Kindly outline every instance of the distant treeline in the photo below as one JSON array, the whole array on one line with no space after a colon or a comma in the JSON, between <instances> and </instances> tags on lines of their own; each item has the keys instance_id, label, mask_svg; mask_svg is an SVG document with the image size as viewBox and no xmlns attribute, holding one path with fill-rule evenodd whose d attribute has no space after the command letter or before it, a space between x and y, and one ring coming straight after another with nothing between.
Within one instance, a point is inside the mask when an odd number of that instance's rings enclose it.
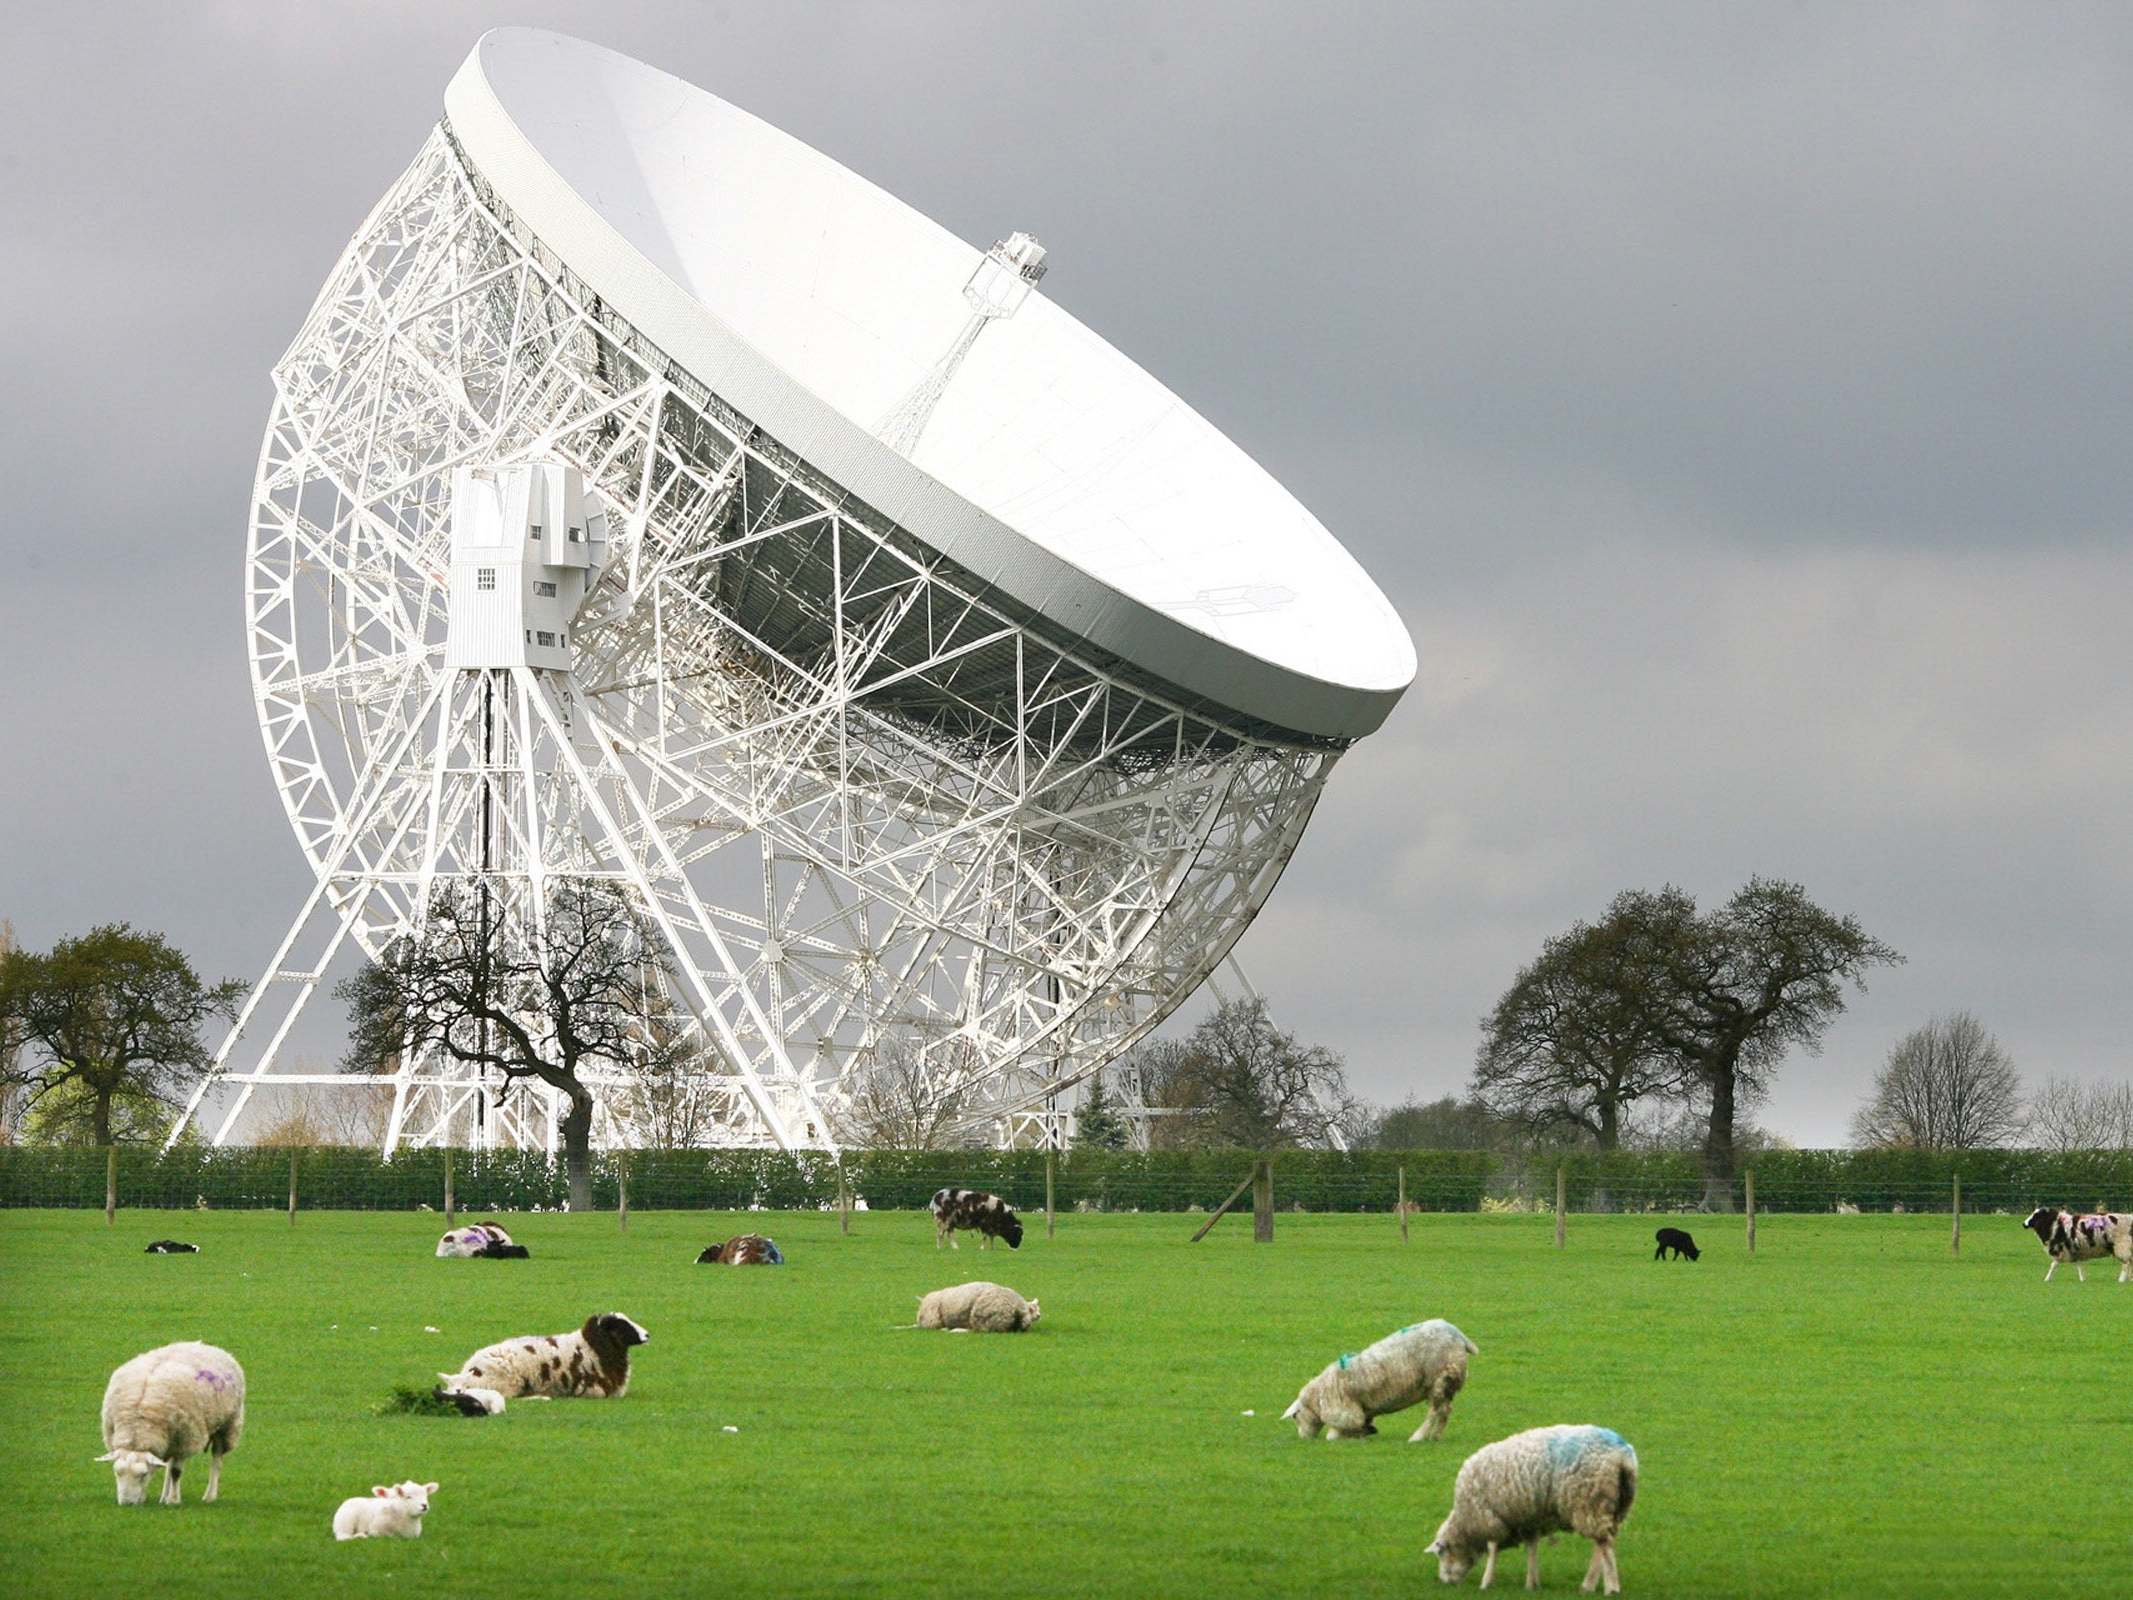
<instances>
[{"instance_id":1,"label":"distant treeline","mask_svg":"<svg viewBox=\"0 0 2133 1600\"><path fill-rule=\"evenodd\" d=\"M1706 1193L1701 1162L1692 1152L1588 1152L1513 1156L1484 1151L1290 1150L1275 1156L1276 1207L1324 1212L1392 1211L1401 1190L1419 1211L1453 1211L1552 1206L1560 1167L1571 1210L1696 1210ZM2024 1212L2038 1204L2090 1207L2133 1204L2133 1152L1781 1150L1753 1157L1758 1210L1828 1213L1842 1204L1870 1211L1947 1211L1959 1172L1965 1209ZM287 1205L293 1157L301 1207L328 1209L443 1208L447 1151L406 1149L390 1160L358 1148L180 1148L165 1155L148 1146L121 1146L117 1196L124 1207L278 1208ZM753 1150L644 1150L595 1158L594 1206L613 1210L625 1179L632 1209L787 1210L834 1207L840 1193L838 1165L826 1155ZM1218 1206L1250 1171L1252 1153L1232 1150L1134 1152L1082 1149L1057 1156L1053 1188L1059 1210L1184 1211ZM989 1188L1023 1209L1042 1210L1046 1159L1039 1151L865 1151L845 1156L846 1191L871 1209L920 1209L942 1185ZM457 1208L464 1212L560 1209L568 1191L561 1165L534 1151L453 1152L449 1155ZM102 1207L108 1157L93 1147L0 1146L0 1206Z\"/></svg>"}]
</instances>

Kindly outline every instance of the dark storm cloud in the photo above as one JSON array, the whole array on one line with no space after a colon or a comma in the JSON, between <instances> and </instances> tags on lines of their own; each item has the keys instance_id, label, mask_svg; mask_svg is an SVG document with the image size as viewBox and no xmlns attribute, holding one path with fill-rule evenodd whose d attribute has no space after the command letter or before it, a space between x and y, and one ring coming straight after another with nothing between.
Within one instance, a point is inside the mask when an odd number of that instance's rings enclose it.
<instances>
[{"instance_id":1,"label":"dark storm cloud","mask_svg":"<svg viewBox=\"0 0 2133 1600\"><path fill-rule=\"evenodd\" d=\"M2116 8L1596 7L251 6L38 9L15 21L0 168L0 348L11 398L0 450L8 501L0 908L33 943L118 915L167 929L217 973L249 973L266 957L306 879L258 755L237 600L245 504L274 361L342 243L436 118L443 85L481 27L510 20L567 28L656 62L800 134L974 240L1027 226L1054 249L1046 290L1191 399L1298 492L1376 573L1418 636L1423 676L1385 731L1352 753L1244 954L1287 1021L1343 1049L1370 1094L1448 1091L1463 1079L1478 1016L1539 941L1627 885L1675 881L1715 899L1757 871L1796 877L1911 956L1839 1025L1823 1061L1795 1063L1771 1115L1796 1138L1837 1137L1862 1070L1930 1011L1974 1007L2033 1071L2124 1071L2127 727L2128 285L2133 273L2133 24Z\"/></svg>"}]
</instances>

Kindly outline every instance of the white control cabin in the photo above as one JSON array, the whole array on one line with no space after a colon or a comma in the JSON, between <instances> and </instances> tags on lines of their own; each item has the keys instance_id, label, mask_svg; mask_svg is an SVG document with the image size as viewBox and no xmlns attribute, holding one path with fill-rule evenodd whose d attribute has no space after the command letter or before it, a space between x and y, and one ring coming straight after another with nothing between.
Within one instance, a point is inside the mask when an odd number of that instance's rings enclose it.
<instances>
[{"instance_id":1,"label":"white control cabin","mask_svg":"<svg viewBox=\"0 0 2133 1600\"><path fill-rule=\"evenodd\" d=\"M588 502L580 471L563 463L544 462L489 469L462 465L453 474L449 616L446 662L447 668L530 667L567 671L575 664L569 630L585 597L607 560L605 516Z\"/></svg>"}]
</instances>

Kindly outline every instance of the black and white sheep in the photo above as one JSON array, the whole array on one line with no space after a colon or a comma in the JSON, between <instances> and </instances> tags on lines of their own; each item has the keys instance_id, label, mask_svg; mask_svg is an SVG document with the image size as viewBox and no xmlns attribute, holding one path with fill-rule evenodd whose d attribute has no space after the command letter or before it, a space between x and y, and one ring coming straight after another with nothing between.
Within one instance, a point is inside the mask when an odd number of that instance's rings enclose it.
<instances>
[{"instance_id":1,"label":"black and white sheep","mask_svg":"<svg viewBox=\"0 0 2133 1600\"><path fill-rule=\"evenodd\" d=\"M1338 1439L1376 1433L1372 1418L1401 1411L1427 1400L1430 1408L1426 1421L1410 1436L1410 1443L1442 1438L1453 1400L1465 1384L1469 1356L1479 1350L1457 1327L1442 1319L1432 1319L1398 1330L1357 1353L1344 1354L1307 1382L1282 1417L1295 1420L1300 1437Z\"/></svg>"},{"instance_id":2,"label":"black and white sheep","mask_svg":"<svg viewBox=\"0 0 2133 1600\"><path fill-rule=\"evenodd\" d=\"M197 1245L166 1239L153 1242L145 1248L144 1253L169 1255L199 1253L199 1249Z\"/></svg>"},{"instance_id":3,"label":"black and white sheep","mask_svg":"<svg viewBox=\"0 0 2133 1600\"><path fill-rule=\"evenodd\" d=\"M397 1485L375 1485L369 1497L352 1497L342 1503L333 1517L332 1528L336 1540L382 1537L419 1538L422 1532L422 1520L429 1508L429 1497L440 1490L437 1482L419 1483L408 1481Z\"/></svg>"},{"instance_id":4,"label":"black and white sheep","mask_svg":"<svg viewBox=\"0 0 2133 1600\"><path fill-rule=\"evenodd\" d=\"M446 1231L440 1238L435 1253L439 1258L522 1257L526 1254L522 1247L515 1246L508 1233L499 1225L492 1222L482 1222Z\"/></svg>"},{"instance_id":5,"label":"black and white sheep","mask_svg":"<svg viewBox=\"0 0 2133 1600\"><path fill-rule=\"evenodd\" d=\"M468 1356L457 1373L439 1373L443 1388L449 1392L491 1391L504 1400L529 1396L560 1397L621 1397L628 1387L631 1349L648 1342L648 1331L623 1314L609 1313L590 1316L579 1330L563 1334L512 1338L488 1346Z\"/></svg>"},{"instance_id":6,"label":"black and white sheep","mask_svg":"<svg viewBox=\"0 0 2133 1600\"><path fill-rule=\"evenodd\" d=\"M194 1340L166 1345L134 1357L113 1372L104 1395L101 1422L106 1453L95 1459L112 1463L119 1505L142 1504L149 1475L159 1467L166 1472L159 1503L181 1504L180 1480L186 1460L204 1451L211 1453L205 1503L218 1498L220 1461L240 1442L245 1416L245 1376L237 1360L226 1350Z\"/></svg>"},{"instance_id":7,"label":"black and white sheep","mask_svg":"<svg viewBox=\"0 0 2133 1600\"><path fill-rule=\"evenodd\" d=\"M995 1283L977 1281L935 1291L921 1298L916 1326L922 1329L943 1329L951 1331L1016 1332L1031 1330L1041 1318L1041 1308L1038 1300L1026 1300L1014 1290Z\"/></svg>"},{"instance_id":8,"label":"black and white sheep","mask_svg":"<svg viewBox=\"0 0 2133 1600\"><path fill-rule=\"evenodd\" d=\"M721 1264L737 1266L760 1264L771 1265L784 1265L784 1257L774 1241L760 1234L742 1234L705 1248L696 1259L697 1264Z\"/></svg>"},{"instance_id":9,"label":"black and white sheep","mask_svg":"<svg viewBox=\"0 0 2133 1600\"><path fill-rule=\"evenodd\" d=\"M1011 1248L1019 1248L1024 1233L1023 1224L1011 1206L1000 1196L984 1191L943 1187L933 1195L930 1208L936 1223L936 1244L938 1249L943 1243L960 1248L953 1236L958 1229L979 1232L981 1248L989 1248L992 1237L1003 1238Z\"/></svg>"},{"instance_id":10,"label":"black and white sheep","mask_svg":"<svg viewBox=\"0 0 2133 1600\"><path fill-rule=\"evenodd\" d=\"M2076 1266L2077 1278L2085 1282L2085 1261L2114 1256L2120 1264L2119 1283L2133 1281L2133 1213L2076 1213L2039 1207L2025 1219L2024 1227L2035 1233L2051 1258L2045 1281L2049 1282L2058 1265L2069 1262Z\"/></svg>"},{"instance_id":11,"label":"black and white sheep","mask_svg":"<svg viewBox=\"0 0 2133 1600\"><path fill-rule=\"evenodd\" d=\"M1523 1542L1527 1552L1527 1588L1538 1588L1539 1546L1543 1536L1568 1529L1590 1539L1595 1547L1581 1588L1588 1593L1599 1583L1609 1595L1621 1592L1614 1545L1634 1501L1638 1474L1636 1451L1613 1430L1589 1425L1559 1425L1526 1430L1474 1452L1462 1465L1455 1481L1453 1506L1428 1549L1438 1560L1438 1575L1444 1583L1461 1583L1480 1553L1487 1554L1480 1587L1491 1585L1499 1548Z\"/></svg>"}]
</instances>

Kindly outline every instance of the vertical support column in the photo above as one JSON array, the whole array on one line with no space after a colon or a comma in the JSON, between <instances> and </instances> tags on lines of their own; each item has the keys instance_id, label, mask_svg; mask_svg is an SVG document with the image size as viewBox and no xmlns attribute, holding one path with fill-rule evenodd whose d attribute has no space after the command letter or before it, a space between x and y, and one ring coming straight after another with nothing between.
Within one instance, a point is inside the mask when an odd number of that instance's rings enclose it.
<instances>
[{"instance_id":1,"label":"vertical support column","mask_svg":"<svg viewBox=\"0 0 2133 1600\"><path fill-rule=\"evenodd\" d=\"M117 1152L115 1144L107 1147L107 1176L105 1206L105 1212L107 1227L114 1223L117 1204Z\"/></svg>"},{"instance_id":2,"label":"vertical support column","mask_svg":"<svg viewBox=\"0 0 2133 1600\"><path fill-rule=\"evenodd\" d=\"M1055 1214L1054 1203L1055 1181L1055 1152L1048 1147L1045 1154L1045 1198L1046 1234L1048 1239L1055 1236Z\"/></svg>"},{"instance_id":3,"label":"vertical support column","mask_svg":"<svg viewBox=\"0 0 2133 1600\"><path fill-rule=\"evenodd\" d=\"M291 1227L295 1227L298 1199L299 1150L293 1146L290 1152L289 1186L288 1195L288 1220Z\"/></svg>"},{"instance_id":4,"label":"vertical support column","mask_svg":"<svg viewBox=\"0 0 2133 1600\"><path fill-rule=\"evenodd\" d=\"M1254 1242L1272 1242L1274 1234L1272 1160L1262 1156L1255 1166L1253 1183L1254 1221Z\"/></svg>"},{"instance_id":5,"label":"vertical support column","mask_svg":"<svg viewBox=\"0 0 2133 1600\"><path fill-rule=\"evenodd\" d=\"M1555 1247L1560 1250L1566 1247L1566 1225L1565 1216L1567 1197L1567 1167L1559 1164L1556 1176L1556 1192L1554 1208L1555 1234Z\"/></svg>"},{"instance_id":6,"label":"vertical support column","mask_svg":"<svg viewBox=\"0 0 2133 1600\"><path fill-rule=\"evenodd\" d=\"M1398 1169L1398 1180L1396 1209L1399 1219L1400 1233L1403 1245L1409 1242L1409 1224L1405 1182L1405 1168L1402 1164Z\"/></svg>"},{"instance_id":7,"label":"vertical support column","mask_svg":"<svg viewBox=\"0 0 2133 1600\"><path fill-rule=\"evenodd\" d=\"M1746 1245L1749 1254L1753 1255L1756 1247L1756 1210L1754 1169L1750 1167L1745 1174Z\"/></svg>"},{"instance_id":8,"label":"vertical support column","mask_svg":"<svg viewBox=\"0 0 2133 1600\"><path fill-rule=\"evenodd\" d=\"M447 1229L454 1227L455 1198L454 1192L453 1149L448 1144L444 1151L444 1216Z\"/></svg>"},{"instance_id":9,"label":"vertical support column","mask_svg":"<svg viewBox=\"0 0 2133 1600\"><path fill-rule=\"evenodd\" d=\"M1952 1211L1951 1254L1959 1256L1960 1250L1962 1219L1961 1173L1957 1172L1953 1178Z\"/></svg>"}]
</instances>

